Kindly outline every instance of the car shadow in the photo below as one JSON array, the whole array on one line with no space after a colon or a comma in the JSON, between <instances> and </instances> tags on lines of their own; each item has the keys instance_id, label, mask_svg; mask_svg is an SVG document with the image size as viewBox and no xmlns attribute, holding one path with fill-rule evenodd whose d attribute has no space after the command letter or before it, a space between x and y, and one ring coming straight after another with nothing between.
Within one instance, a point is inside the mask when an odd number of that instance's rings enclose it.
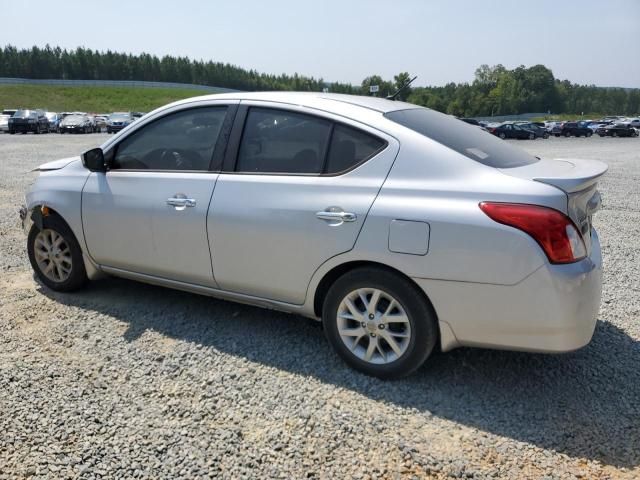
<instances>
[{"instance_id":1,"label":"car shadow","mask_svg":"<svg viewBox=\"0 0 640 480\"><path fill-rule=\"evenodd\" d=\"M574 458L585 458L618 467L632 468L640 465L640 343L609 322L599 321L592 343L577 352L559 355L548 355L464 348L443 354L435 354L416 374L401 380L385 382L356 373L339 360L325 340L319 323L296 316L120 279L107 279L89 284L88 289L72 294L55 293L41 285L40 292L58 302L106 314L126 323L125 341L132 342L149 330L294 373L307 376L363 394L372 399L414 409L485 431L562 453Z\"/></svg>"}]
</instances>

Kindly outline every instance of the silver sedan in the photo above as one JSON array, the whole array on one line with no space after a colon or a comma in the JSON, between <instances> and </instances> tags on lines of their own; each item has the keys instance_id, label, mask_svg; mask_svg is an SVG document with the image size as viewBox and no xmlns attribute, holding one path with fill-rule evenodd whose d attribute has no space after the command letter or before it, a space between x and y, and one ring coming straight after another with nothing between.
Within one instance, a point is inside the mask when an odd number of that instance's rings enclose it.
<instances>
[{"instance_id":1,"label":"silver sedan","mask_svg":"<svg viewBox=\"0 0 640 480\"><path fill-rule=\"evenodd\" d=\"M437 346L443 351L469 346L549 352L571 351L587 344L592 337L600 301L602 274L600 244L591 219L601 204L596 182L607 168L602 162L567 159L539 159L455 118L414 105L375 98L317 93L243 93L206 96L170 104L146 115L97 148L83 154L43 165L22 210L30 261L39 279L53 290L70 291L107 274L299 314L321 320L330 343L347 363L363 372L385 378L407 375L421 366Z\"/></svg>"}]
</instances>

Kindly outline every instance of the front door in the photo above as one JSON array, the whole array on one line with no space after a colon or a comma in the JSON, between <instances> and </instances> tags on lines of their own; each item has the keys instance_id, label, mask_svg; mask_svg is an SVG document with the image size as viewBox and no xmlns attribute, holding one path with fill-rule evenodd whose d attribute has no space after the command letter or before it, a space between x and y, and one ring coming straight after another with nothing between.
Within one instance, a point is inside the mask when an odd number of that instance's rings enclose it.
<instances>
[{"instance_id":1,"label":"front door","mask_svg":"<svg viewBox=\"0 0 640 480\"><path fill-rule=\"evenodd\" d=\"M208 217L208 228L216 280L221 289L296 304L304 302L309 281L317 268L330 258L353 248L367 214L397 154L398 146L395 140L365 127L335 122L330 118L311 115L303 109L286 110L251 106L248 111L232 171L223 172L218 179Z\"/></svg>"},{"instance_id":2,"label":"front door","mask_svg":"<svg viewBox=\"0 0 640 480\"><path fill-rule=\"evenodd\" d=\"M105 155L112 158L111 169L105 173L92 173L83 189L82 204L82 219L89 254L98 264L128 271L207 286L216 286L211 269L211 261L206 228L206 215L218 175L211 166L216 151L221 148L218 141L228 110L227 105L214 105L204 107L185 109L165 115L132 132Z\"/></svg>"}]
</instances>

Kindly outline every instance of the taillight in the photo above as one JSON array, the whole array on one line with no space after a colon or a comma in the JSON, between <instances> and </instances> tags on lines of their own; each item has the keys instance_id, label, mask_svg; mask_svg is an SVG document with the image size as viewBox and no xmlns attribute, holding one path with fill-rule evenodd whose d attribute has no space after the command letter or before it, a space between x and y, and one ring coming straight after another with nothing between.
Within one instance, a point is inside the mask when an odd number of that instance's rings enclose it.
<instances>
[{"instance_id":1,"label":"taillight","mask_svg":"<svg viewBox=\"0 0 640 480\"><path fill-rule=\"evenodd\" d=\"M535 205L511 203L481 202L479 206L483 212L496 222L516 228L528 234L542 247L550 262L555 264L572 263L586 257L586 248L580 233L569 217L554 209Z\"/></svg>"}]
</instances>

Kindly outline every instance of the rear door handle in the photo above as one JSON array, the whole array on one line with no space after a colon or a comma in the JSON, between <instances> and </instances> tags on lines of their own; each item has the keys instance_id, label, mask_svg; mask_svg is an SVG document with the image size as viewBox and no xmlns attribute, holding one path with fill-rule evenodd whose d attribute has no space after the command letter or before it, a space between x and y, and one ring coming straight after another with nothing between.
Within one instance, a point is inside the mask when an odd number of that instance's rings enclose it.
<instances>
[{"instance_id":1,"label":"rear door handle","mask_svg":"<svg viewBox=\"0 0 640 480\"><path fill-rule=\"evenodd\" d=\"M336 222L340 223L345 222L354 222L357 218L356 214L336 209L336 207L331 207L324 211L320 211L316 213L316 217L319 219L331 222Z\"/></svg>"},{"instance_id":2,"label":"rear door handle","mask_svg":"<svg viewBox=\"0 0 640 480\"><path fill-rule=\"evenodd\" d=\"M188 207L196 207L196 200L192 198L188 198L183 194L176 194L175 196L167 199L166 202L167 205L175 207L176 210L183 210Z\"/></svg>"}]
</instances>

